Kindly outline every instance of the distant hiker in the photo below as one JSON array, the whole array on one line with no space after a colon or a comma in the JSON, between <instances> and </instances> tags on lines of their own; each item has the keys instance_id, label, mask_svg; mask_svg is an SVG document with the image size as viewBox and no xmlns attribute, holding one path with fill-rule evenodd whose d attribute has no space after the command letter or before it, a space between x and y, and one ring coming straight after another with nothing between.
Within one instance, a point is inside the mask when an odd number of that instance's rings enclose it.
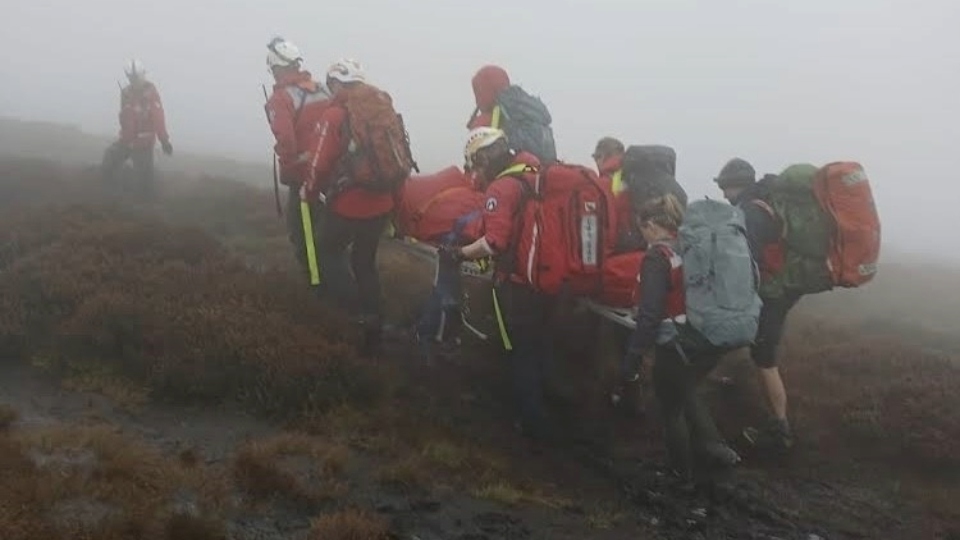
<instances>
[{"instance_id":1,"label":"distant hiker","mask_svg":"<svg viewBox=\"0 0 960 540\"><path fill-rule=\"evenodd\" d=\"M736 227L731 227L742 214L719 201L697 201L692 209L696 226L688 230L683 229L684 208L672 193L647 201L636 210L638 226L648 245L637 279L639 298L635 329L629 339L622 374L627 382L633 379L646 353L654 351L653 384L663 417L666 443L671 467L685 480L692 480L697 465L728 466L736 464L740 458L722 439L707 408L697 396L697 386L718 363L720 355L731 347L748 343L755 334L760 301L753 289L753 267L746 240ZM697 256L689 260L682 258L688 247ZM684 274L702 276L696 282ZM720 300L725 303L722 310L717 304Z\"/></svg>"},{"instance_id":2,"label":"distant hiker","mask_svg":"<svg viewBox=\"0 0 960 540\"><path fill-rule=\"evenodd\" d=\"M354 308L353 295L357 292L363 340L362 352L366 355L377 354L380 349L382 328L380 279L376 263L378 245L395 203L395 194L416 167L410 152L409 141L402 119L394 110L392 99L387 93L368 83L362 67L355 60L345 59L332 64L327 71L326 83L334 95L333 104L323 113L319 127L320 139L315 158L315 181L307 187L308 195L325 197L328 210L318 243L321 274L327 293L344 309ZM347 249L352 244L348 262Z\"/></svg>"},{"instance_id":3,"label":"distant hiker","mask_svg":"<svg viewBox=\"0 0 960 540\"><path fill-rule=\"evenodd\" d=\"M536 156L541 163L548 163L558 160L551 123L552 118L547 108L540 99L529 94L518 85L511 84L508 74L503 68L493 65L487 65L480 68L472 79L472 84L476 106L466 127L471 130L478 127L490 127L504 130L513 150L528 152Z\"/></svg>"},{"instance_id":4,"label":"distant hiker","mask_svg":"<svg viewBox=\"0 0 960 540\"><path fill-rule=\"evenodd\" d=\"M715 181L722 190L726 199L743 210L751 252L759 267L761 279L759 290L763 303L757 335L751 350L752 359L759 369L760 379L772 413L771 421L759 428L749 427L743 432L748 441L763 449L785 451L794 445L794 437L788 420L787 395L777 365L777 351L788 314L803 295L827 291L836 286L857 287L870 281L876 271L880 242L880 225L867 177L857 162L834 162L819 168L810 164L793 164L777 175L769 174L758 182L754 167L743 159L733 158L724 165Z\"/></svg>"},{"instance_id":5,"label":"distant hiker","mask_svg":"<svg viewBox=\"0 0 960 540\"><path fill-rule=\"evenodd\" d=\"M160 95L154 83L147 80L145 68L139 60L134 59L124 68L129 84L121 89L121 101L119 117L120 128L119 139L106 150L102 164L102 172L106 181L114 184L117 171L129 158L132 162L137 182L137 188L144 196L152 197L155 191L154 148L158 138L164 154L171 155L173 151L166 128L165 117Z\"/></svg>"},{"instance_id":6,"label":"distant hiker","mask_svg":"<svg viewBox=\"0 0 960 540\"><path fill-rule=\"evenodd\" d=\"M279 181L288 188L286 211L288 235L298 261L307 272L311 269L310 252L316 257L316 240L318 223L322 206L317 197L308 198L305 189L313 174L312 161L320 138L318 127L322 115L330 103L330 94L324 87L313 80L310 72L300 69L303 61L299 48L295 44L277 36L267 44L268 52L266 58L268 69L275 79L272 94L265 105L270 128L276 140L275 151L279 165ZM311 246L307 245L306 229L312 230L310 237ZM305 228L304 216L308 218L309 226Z\"/></svg>"},{"instance_id":7,"label":"distant hiker","mask_svg":"<svg viewBox=\"0 0 960 540\"><path fill-rule=\"evenodd\" d=\"M532 180L524 176L536 177L540 163L534 155L524 152L517 153L509 147L507 137L502 130L488 127L478 127L469 132L464 153L466 165L485 189L486 197L484 208L484 235L473 243L462 247L453 246L442 249L441 254L454 260L473 260L493 256L497 273L493 293L494 310L510 367L513 371L514 387L520 412L518 426L525 435L539 440L546 435L546 417L543 406L543 379L551 348L547 325L553 299L534 289L515 266L519 234L517 216L521 213L525 198L524 183Z\"/></svg>"},{"instance_id":8,"label":"distant hiker","mask_svg":"<svg viewBox=\"0 0 960 540\"><path fill-rule=\"evenodd\" d=\"M618 139L611 137L604 137L598 141L592 156L596 164L599 175L608 183L616 202L617 225L618 233L614 253L620 253L639 250L643 244L642 238L634 223L632 201L624 177L622 164L625 152L624 144Z\"/></svg>"}]
</instances>

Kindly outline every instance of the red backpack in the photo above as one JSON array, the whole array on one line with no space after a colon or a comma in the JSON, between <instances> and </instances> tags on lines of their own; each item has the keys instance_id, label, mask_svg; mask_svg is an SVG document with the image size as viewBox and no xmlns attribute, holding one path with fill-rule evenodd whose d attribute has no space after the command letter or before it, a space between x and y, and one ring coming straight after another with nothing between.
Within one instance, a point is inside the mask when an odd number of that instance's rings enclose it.
<instances>
[{"instance_id":1,"label":"red backpack","mask_svg":"<svg viewBox=\"0 0 960 540\"><path fill-rule=\"evenodd\" d=\"M606 306L617 308L634 308L639 304L638 287L638 277L644 256L646 251L631 251L609 256L604 263L602 275L602 290L593 298L598 302Z\"/></svg>"},{"instance_id":2,"label":"red backpack","mask_svg":"<svg viewBox=\"0 0 960 540\"><path fill-rule=\"evenodd\" d=\"M564 291L576 295L592 295L601 290L603 265L616 240L616 214L613 194L592 169L582 166L558 162L540 167L533 186L523 180L526 200L519 220L519 234L516 246L513 272L525 278L535 289L548 294L556 294Z\"/></svg>"},{"instance_id":3,"label":"red backpack","mask_svg":"<svg viewBox=\"0 0 960 540\"><path fill-rule=\"evenodd\" d=\"M403 185L399 198L396 217L397 225L402 235L412 237L423 242L432 242L455 229L458 220L464 216L483 209L484 195L475 189L471 180L462 170L455 166L451 166L432 174L411 176ZM461 233L461 241L474 241L479 235L479 227L483 220L472 220Z\"/></svg>"},{"instance_id":4,"label":"red backpack","mask_svg":"<svg viewBox=\"0 0 960 540\"><path fill-rule=\"evenodd\" d=\"M858 287L870 281L876 274L880 248L880 223L868 178L860 164L855 162L831 162L819 169L813 180L813 192L820 205L833 219L833 236L830 243L827 263L834 285L845 287Z\"/></svg>"},{"instance_id":5,"label":"red backpack","mask_svg":"<svg viewBox=\"0 0 960 540\"><path fill-rule=\"evenodd\" d=\"M372 191L391 192L400 186L413 170L420 172L411 154L409 138L402 117L395 110L390 95L374 86L364 83L359 83L347 90L345 106L347 113L346 127L350 141L346 161L347 171L352 181Z\"/></svg>"}]
</instances>

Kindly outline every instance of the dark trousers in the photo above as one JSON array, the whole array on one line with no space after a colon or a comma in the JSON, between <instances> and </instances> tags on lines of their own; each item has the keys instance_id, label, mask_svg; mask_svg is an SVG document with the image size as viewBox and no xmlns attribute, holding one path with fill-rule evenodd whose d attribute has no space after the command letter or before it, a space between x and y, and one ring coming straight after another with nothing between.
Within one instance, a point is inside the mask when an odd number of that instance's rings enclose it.
<instances>
[{"instance_id":1,"label":"dark trousers","mask_svg":"<svg viewBox=\"0 0 960 540\"><path fill-rule=\"evenodd\" d=\"M653 370L653 384L663 419L666 445L671 466L682 475L688 477L693 473L695 459L707 444L720 442L721 438L708 407L697 395L697 387L710 371L715 368L719 360L719 355L711 354L684 357L672 343L656 346Z\"/></svg>"},{"instance_id":2,"label":"dark trousers","mask_svg":"<svg viewBox=\"0 0 960 540\"><path fill-rule=\"evenodd\" d=\"M787 317L790 311L800 299L800 295L786 294L782 297L775 299L764 299L759 318L758 332L754 344L751 348L751 356L755 364L761 368L771 368L777 366L776 353L782 337Z\"/></svg>"},{"instance_id":3,"label":"dark trousers","mask_svg":"<svg viewBox=\"0 0 960 540\"><path fill-rule=\"evenodd\" d=\"M318 241L321 284L326 295L347 312L358 311L364 320L381 321L381 290L379 274L376 264L377 250L388 218L387 214L367 219L351 219L326 210ZM352 243L352 248L348 256L348 248Z\"/></svg>"},{"instance_id":4,"label":"dark trousers","mask_svg":"<svg viewBox=\"0 0 960 540\"><path fill-rule=\"evenodd\" d=\"M502 318L506 331L506 336L501 335L508 347L507 356L512 372L515 397L519 409L522 426L525 432L536 437L542 435L547 426L543 402L545 373L552 360L552 344L549 334L549 319L552 309L553 300L525 285L506 281L494 287L499 309L498 318Z\"/></svg>"},{"instance_id":5,"label":"dark trousers","mask_svg":"<svg viewBox=\"0 0 960 540\"><path fill-rule=\"evenodd\" d=\"M288 196L286 208L286 224L288 231L288 236L295 256L305 275L309 280L309 268L307 258L307 249L302 219L299 189L296 185L288 188ZM317 250L317 240L323 217L323 208L318 200L309 204L312 227L312 240L314 244L314 252L319 260L319 254Z\"/></svg>"},{"instance_id":6,"label":"dark trousers","mask_svg":"<svg viewBox=\"0 0 960 540\"><path fill-rule=\"evenodd\" d=\"M119 187L121 182L118 176L119 170L129 158L132 162L135 179L134 189L142 196L153 196L155 192L154 149L152 145L146 148L132 148L118 140L106 149L101 166L103 178L108 184Z\"/></svg>"}]
</instances>

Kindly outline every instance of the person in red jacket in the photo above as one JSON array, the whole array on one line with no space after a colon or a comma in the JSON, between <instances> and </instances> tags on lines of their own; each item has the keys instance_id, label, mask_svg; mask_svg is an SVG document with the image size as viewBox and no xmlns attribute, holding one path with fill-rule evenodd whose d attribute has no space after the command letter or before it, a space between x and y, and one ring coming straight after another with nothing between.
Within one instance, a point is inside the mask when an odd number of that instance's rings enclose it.
<instances>
[{"instance_id":1,"label":"person in red jacket","mask_svg":"<svg viewBox=\"0 0 960 540\"><path fill-rule=\"evenodd\" d=\"M352 292L357 291L360 309L360 324L363 330L362 352L366 355L379 353L382 330L382 322L380 301L381 289L376 259L379 242L394 206L394 193L374 191L351 183L344 173L344 159L348 156L351 139L346 128L347 116L346 102L347 93L352 85L365 83L366 79L363 69L356 61L345 59L334 63L327 71L327 84L334 96L331 106L324 111L319 126L320 139L314 167L314 180L307 188L307 197L326 197L327 211L318 243L321 273L325 278L327 291L342 307L349 309L352 304ZM347 247L353 245L348 266ZM356 282L352 284L351 269Z\"/></svg>"},{"instance_id":2,"label":"person in red jacket","mask_svg":"<svg viewBox=\"0 0 960 540\"><path fill-rule=\"evenodd\" d=\"M166 127L164 112L160 95L155 85L146 79L146 72L140 60L131 60L125 69L129 84L121 89L121 106L119 114L120 131L118 140L106 150L102 164L102 170L105 180L114 184L117 171L129 158L132 162L141 194L152 196L154 192L154 148L158 138L165 155L171 155L173 150Z\"/></svg>"},{"instance_id":3,"label":"person in red jacket","mask_svg":"<svg viewBox=\"0 0 960 540\"><path fill-rule=\"evenodd\" d=\"M499 93L511 85L510 78L504 69L495 65L487 65L480 68L472 79L472 84L476 106L467 125L468 130L472 130L478 127L486 127L503 128L499 125L495 125L494 111Z\"/></svg>"},{"instance_id":4,"label":"person in red jacket","mask_svg":"<svg viewBox=\"0 0 960 540\"><path fill-rule=\"evenodd\" d=\"M484 236L471 244L460 247L453 246L441 249L441 256L459 260L474 260L493 255L497 272L493 300L501 337L514 373L515 390L520 412L519 426L525 435L539 440L548 435L545 412L542 404L544 372L551 348L547 324L552 305L552 299L535 290L515 268L517 238L520 234L517 217L526 201L526 190L532 186L540 165L536 157L528 153L516 153L510 149L504 132L495 128L481 127L470 131L465 150L466 168L474 173L485 189Z\"/></svg>"},{"instance_id":5,"label":"person in red jacket","mask_svg":"<svg viewBox=\"0 0 960 540\"><path fill-rule=\"evenodd\" d=\"M300 203L305 187L313 177L311 162L316 151L319 140L318 126L323 113L330 103L331 97L326 88L314 81L310 72L300 68L303 61L299 48L295 44L280 37L276 37L268 43L267 66L275 81L272 93L265 106L269 125L276 141L274 148L279 167L279 181L288 187L288 200L286 210L288 234L297 259L306 272L308 268L306 241ZM321 205L315 197L308 204L312 219L314 249L316 249L317 223Z\"/></svg>"},{"instance_id":6,"label":"person in red jacket","mask_svg":"<svg viewBox=\"0 0 960 540\"><path fill-rule=\"evenodd\" d=\"M625 151L625 145L619 140L612 137L604 137L598 141L592 156L597 166L598 173L603 180L607 182L615 197L617 217L617 226L618 232L615 253L639 250L642 245L642 238L634 225L634 216L631 196L623 177L623 171L622 167Z\"/></svg>"}]
</instances>

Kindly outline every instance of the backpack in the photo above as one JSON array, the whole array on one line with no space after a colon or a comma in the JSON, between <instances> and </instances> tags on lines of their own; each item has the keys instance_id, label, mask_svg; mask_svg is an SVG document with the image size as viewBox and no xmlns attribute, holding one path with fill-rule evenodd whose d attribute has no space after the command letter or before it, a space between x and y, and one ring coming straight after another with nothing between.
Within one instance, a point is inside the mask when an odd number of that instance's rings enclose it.
<instances>
[{"instance_id":1,"label":"backpack","mask_svg":"<svg viewBox=\"0 0 960 540\"><path fill-rule=\"evenodd\" d=\"M501 91L497 98L497 106L490 126L504 130L511 147L518 151L525 151L535 155L543 164L558 161L554 137L551 125L552 117L544 103L537 97L531 95L517 85L512 85Z\"/></svg>"},{"instance_id":2,"label":"backpack","mask_svg":"<svg viewBox=\"0 0 960 540\"><path fill-rule=\"evenodd\" d=\"M761 284L760 291L763 298L778 298L786 294L813 294L833 289L833 280L827 262L830 251L831 225L829 216L822 208L814 193L814 181L818 173L817 167L810 164L796 164L788 166L779 176L768 176L760 181L761 198L754 202L781 223L784 253L783 268Z\"/></svg>"},{"instance_id":3,"label":"backpack","mask_svg":"<svg viewBox=\"0 0 960 540\"><path fill-rule=\"evenodd\" d=\"M751 344L756 336L762 302L757 292L759 277L756 266L752 259L746 234L745 218L742 209L716 200L705 199L692 202L687 206L682 223L678 230L678 250L682 261L687 325L712 346L723 349L734 349Z\"/></svg>"},{"instance_id":4,"label":"backpack","mask_svg":"<svg viewBox=\"0 0 960 540\"><path fill-rule=\"evenodd\" d=\"M436 173L410 177L403 185L397 208L396 221L401 235L411 237L424 242L433 242L454 229L455 225L461 217L472 212L478 212L483 209L484 195L475 189L471 180L457 166L450 166ZM479 236L480 221L469 222L461 233L460 237L472 241Z\"/></svg>"},{"instance_id":5,"label":"backpack","mask_svg":"<svg viewBox=\"0 0 960 540\"><path fill-rule=\"evenodd\" d=\"M602 290L593 298L599 303L607 307L620 308L635 308L639 302L638 293L638 284L637 280L645 253L644 251L633 251L609 256L604 262L602 270Z\"/></svg>"},{"instance_id":6,"label":"backpack","mask_svg":"<svg viewBox=\"0 0 960 540\"><path fill-rule=\"evenodd\" d=\"M349 142L345 171L352 183L374 191L391 192L400 186L413 170L420 172L411 154L408 135L402 118L394 109L391 97L385 92L367 83L358 83L348 90L345 106L347 113L346 129Z\"/></svg>"},{"instance_id":7,"label":"backpack","mask_svg":"<svg viewBox=\"0 0 960 540\"><path fill-rule=\"evenodd\" d=\"M880 222L868 178L861 165L855 162L832 162L822 167L814 178L813 191L818 202L832 220L832 230L827 261L833 285L848 288L858 287L872 280L876 273L880 249Z\"/></svg>"},{"instance_id":8,"label":"backpack","mask_svg":"<svg viewBox=\"0 0 960 540\"><path fill-rule=\"evenodd\" d=\"M622 162L623 180L630 195L631 203L634 210L638 209L646 202L654 198L668 194L673 194L684 207L688 200L687 194L675 179L676 163L676 154L673 148L661 145L635 145L627 148Z\"/></svg>"},{"instance_id":9,"label":"backpack","mask_svg":"<svg viewBox=\"0 0 960 540\"><path fill-rule=\"evenodd\" d=\"M592 169L582 166L557 162L540 167L533 186L523 179L517 179L523 184L524 196L519 217L519 228L514 253L513 267L506 270L524 277L536 290L549 294L557 294L563 291L577 296L595 294L602 288L602 271L605 257L611 252L616 239L616 215L612 192Z\"/></svg>"}]
</instances>

